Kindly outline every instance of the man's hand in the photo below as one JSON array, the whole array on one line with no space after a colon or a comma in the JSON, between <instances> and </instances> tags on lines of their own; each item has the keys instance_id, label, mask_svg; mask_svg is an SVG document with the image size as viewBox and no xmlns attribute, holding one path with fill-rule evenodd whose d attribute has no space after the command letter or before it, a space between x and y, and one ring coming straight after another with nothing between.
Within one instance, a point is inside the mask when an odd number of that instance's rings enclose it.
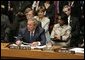
<instances>
[{"instance_id":1,"label":"man's hand","mask_svg":"<svg viewBox=\"0 0 85 60\"><path fill-rule=\"evenodd\" d=\"M22 44L21 43L20 39L19 41L18 39L15 43L18 45Z\"/></svg>"},{"instance_id":2,"label":"man's hand","mask_svg":"<svg viewBox=\"0 0 85 60\"><path fill-rule=\"evenodd\" d=\"M60 36L56 35L54 36L55 38L56 39L60 40Z\"/></svg>"},{"instance_id":3,"label":"man's hand","mask_svg":"<svg viewBox=\"0 0 85 60\"><path fill-rule=\"evenodd\" d=\"M30 45L33 46L37 46L38 44L38 42L34 42Z\"/></svg>"}]
</instances>

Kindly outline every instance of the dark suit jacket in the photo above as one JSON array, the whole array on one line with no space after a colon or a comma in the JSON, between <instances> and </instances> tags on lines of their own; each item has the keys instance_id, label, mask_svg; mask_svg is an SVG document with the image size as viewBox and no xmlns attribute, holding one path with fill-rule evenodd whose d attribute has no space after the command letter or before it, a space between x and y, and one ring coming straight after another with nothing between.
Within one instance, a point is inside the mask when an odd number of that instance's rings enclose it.
<instances>
[{"instance_id":1,"label":"dark suit jacket","mask_svg":"<svg viewBox=\"0 0 85 60\"><path fill-rule=\"evenodd\" d=\"M45 30L43 28L39 27L37 27L35 31L34 36L31 41L30 38L30 32L26 29L28 28L24 28L19 31L18 38L16 39L20 39L24 41L24 42L31 43L35 41L40 41L41 43L41 45L45 45L46 43Z\"/></svg>"},{"instance_id":2,"label":"dark suit jacket","mask_svg":"<svg viewBox=\"0 0 85 60\"><path fill-rule=\"evenodd\" d=\"M71 22L70 25L72 29L71 32L71 40L70 45L73 46L77 46L78 44L80 33L80 25L79 20L75 17L71 16L70 20L71 18Z\"/></svg>"},{"instance_id":3,"label":"dark suit jacket","mask_svg":"<svg viewBox=\"0 0 85 60\"><path fill-rule=\"evenodd\" d=\"M10 24L9 17L7 15L3 14L1 14L1 40L4 40L5 36L7 39L10 32ZM7 33L7 37L6 35Z\"/></svg>"},{"instance_id":4,"label":"dark suit jacket","mask_svg":"<svg viewBox=\"0 0 85 60\"><path fill-rule=\"evenodd\" d=\"M78 19L75 17L71 16L70 20L71 18L71 23L70 24L72 29L71 33L72 31L72 36L75 37L79 36L80 28L80 26L79 19Z\"/></svg>"},{"instance_id":5,"label":"dark suit jacket","mask_svg":"<svg viewBox=\"0 0 85 60\"><path fill-rule=\"evenodd\" d=\"M81 8L81 6L80 1L74 1L74 3L72 7L71 8L71 14L76 17L80 18L81 16L81 11L82 13Z\"/></svg>"}]
</instances>

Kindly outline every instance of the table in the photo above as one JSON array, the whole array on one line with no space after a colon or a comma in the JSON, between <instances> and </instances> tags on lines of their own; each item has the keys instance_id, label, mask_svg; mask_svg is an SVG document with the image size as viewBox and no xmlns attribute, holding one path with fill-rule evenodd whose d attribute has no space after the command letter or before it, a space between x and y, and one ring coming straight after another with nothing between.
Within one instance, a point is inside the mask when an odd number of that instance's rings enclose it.
<instances>
[{"instance_id":1,"label":"table","mask_svg":"<svg viewBox=\"0 0 85 60\"><path fill-rule=\"evenodd\" d=\"M84 59L84 54L76 54L66 53L52 52L47 51L35 50L26 50L14 49L10 49L7 47L6 46L10 43L1 43L1 58L14 58L16 59L19 58L17 59L21 58L34 59Z\"/></svg>"}]
</instances>

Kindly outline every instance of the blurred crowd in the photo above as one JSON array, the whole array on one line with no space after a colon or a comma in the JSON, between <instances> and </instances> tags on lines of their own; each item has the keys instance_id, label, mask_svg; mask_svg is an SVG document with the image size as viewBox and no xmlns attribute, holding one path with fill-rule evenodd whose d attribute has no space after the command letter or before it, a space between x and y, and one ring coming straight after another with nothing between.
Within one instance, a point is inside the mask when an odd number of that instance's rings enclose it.
<instances>
[{"instance_id":1,"label":"blurred crowd","mask_svg":"<svg viewBox=\"0 0 85 60\"><path fill-rule=\"evenodd\" d=\"M1 1L1 42L15 42L15 38L18 34L19 30L25 27L26 27L27 21L28 20L33 17L33 18L38 19L36 20L40 22L41 23L37 25L41 26L45 31L45 34L47 42L49 42L47 41L54 39L52 40L58 39L62 40L68 45L69 43L71 47L76 47L74 46L80 47L84 47L84 1ZM71 36L70 41L70 44L69 41L66 39L69 39L68 35L69 36ZM57 41L52 41L54 42L52 43L56 44L57 45ZM65 45L64 43L60 43L61 45ZM65 24L66 20L68 20L68 23L66 23ZM66 19L65 13L68 17ZM61 24L63 27L65 28L61 28ZM59 40L58 43L59 44L59 42L63 42ZM63 21L64 23L62 23ZM61 33L62 32L64 33ZM64 36L66 37L63 37Z\"/></svg>"}]
</instances>

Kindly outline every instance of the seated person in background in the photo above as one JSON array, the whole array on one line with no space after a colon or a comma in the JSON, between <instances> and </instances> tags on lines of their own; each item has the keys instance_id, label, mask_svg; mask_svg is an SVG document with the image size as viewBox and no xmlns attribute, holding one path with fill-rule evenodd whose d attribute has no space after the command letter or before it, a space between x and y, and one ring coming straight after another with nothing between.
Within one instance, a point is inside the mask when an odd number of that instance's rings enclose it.
<instances>
[{"instance_id":1,"label":"seated person in background","mask_svg":"<svg viewBox=\"0 0 85 60\"><path fill-rule=\"evenodd\" d=\"M81 28L80 35L80 40L78 46L79 47L85 48L84 47L84 24Z\"/></svg>"},{"instance_id":2,"label":"seated person in background","mask_svg":"<svg viewBox=\"0 0 85 60\"><path fill-rule=\"evenodd\" d=\"M25 15L25 19L24 19L21 21L20 22L19 29L21 29L25 27L26 27L26 23L29 18L33 18L34 15L32 14L34 14L31 8L27 7L25 10L24 15Z\"/></svg>"},{"instance_id":3,"label":"seated person in background","mask_svg":"<svg viewBox=\"0 0 85 60\"><path fill-rule=\"evenodd\" d=\"M24 15L25 13L26 19L21 21L19 27L19 29L26 27L26 24L27 20L31 19L29 18L34 18L35 13L31 8L27 7L25 10ZM41 24L38 20L39 26L41 26Z\"/></svg>"},{"instance_id":4,"label":"seated person in background","mask_svg":"<svg viewBox=\"0 0 85 60\"><path fill-rule=\"evenodd\" d=\"M35 16L36 19L40 22L41 22L41 27L45 29L46 40L48 40L46 42L50 41L50 40L49 27L50 20L47 16L46 18L44 14L45 10L45 9L42 8L38 10L38 16Z\"/></svg>"},{"instance_id":5,"label":"seated person in background","mask_svg":"<svg viewBox=\"0 0 85 60\"><path fill-rule=\"evenodd\" d=\"M10 21L8 15L6 15L5 6L3 5L1 5L1 42L10 42L9 39L10 28L11 26Z\"/></svg>"},{"instance_id":6,"label":"seated person in background","mask_svg":"<svg viewBox=\"0 0 85 60\"><path fill-rule=\"evenodd\" d=\"M21 43L21 39L23 42L30 43L31 43L32 46L43 45L47 44L46 43L46 41L45 30L39 26L38 25L38 21L34 18L30 18L27 22L27 27L22 29L20 29L18 36L16 40L16 44L19 45Z\"/></svg>"},{"instance_id":7,"label":"seated person in background","mask_svg":"<svg viewBox=\"0 0 85 60\"><path fill-rule=\"evenodd\" d=\"M54 44L65 47L68 46L69 46L70 40L69 41L70 36L71 28L68 24L67 17L68 19L67 15L63 14L62 14L59 19L58 22L58 24L55 24L52 31L51 35L51 39L52 37L53 39Z\"/></svg>"},{"instance_id":8,"label":"seated person in background","mask_svg":"<svg viewBox=\"0 0 85 60\"><path fill-rule=\"evenodd\" d=\"M78 46L80 39L80 25L79 18L72 15L72 11L71 6L67 5L66 4L63 8L63 12L68 16L68 25L72 26L71 27L71 36L70 43L70 47L78 47Z\"/></svg>"}]
</instances>

